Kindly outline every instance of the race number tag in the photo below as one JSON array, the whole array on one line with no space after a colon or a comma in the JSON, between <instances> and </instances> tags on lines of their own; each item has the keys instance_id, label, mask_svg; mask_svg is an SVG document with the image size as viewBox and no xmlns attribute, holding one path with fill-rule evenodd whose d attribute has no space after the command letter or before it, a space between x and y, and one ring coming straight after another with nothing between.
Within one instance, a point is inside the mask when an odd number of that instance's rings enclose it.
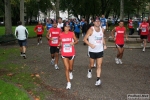
<instances>
[{"instance_id":1,"label":"race number tag","mask_svg":"<svg viewBox=\"0 0 150 100\"><path fill-rule=\"evenodd\" d=\"M100 45L102 41L102 37L98 36L95 36L95 43L96 45Z\"/></svg>"},{"instance_id":2,"label":"race number tag","mask_svg":"<svg viewBox=\"0 0 150 100\"><path fill-rule=\"evenodd\" d=\"M63 46L63 50L65 53L69 53L72 52L72 46L69 44L64 44Z\"/></svg>"},{"instance_id":3,"label":"race number tag","mask_svg":"<svg viewBox=\"0 0 150 100\"><path fill-rule=\"evenodd\" d=\"M133 24L131 23L128 25L133 26Z\"/></svg>"},{"instance_id":4,"label":"race number tag","mask_svg":"<svg viewBox=\"0 0 150 100\"><path fill-rule=\"evenodd\" d=\"M38 32L42 32L42 29L40 28L38 28Z\"/></svg>"},{"instance_id":5,"label":"race number tag","mask_svg":"<svg viewBox=\"0 0 150 100\"><path fill-rule=\"evenodd\" d=\"M52 44L58 44L58 37L53 37L52 40Z\"/></svg>"},{"instance_id":6,"label":"race number tag","mask_svg":"<svg viewBox=\"0 0 150 100\"><path fill-rule=\"evenodd\" d=\"M146 28L142 28L142 32L146 32Z\"/></svg>"}]
</instances>

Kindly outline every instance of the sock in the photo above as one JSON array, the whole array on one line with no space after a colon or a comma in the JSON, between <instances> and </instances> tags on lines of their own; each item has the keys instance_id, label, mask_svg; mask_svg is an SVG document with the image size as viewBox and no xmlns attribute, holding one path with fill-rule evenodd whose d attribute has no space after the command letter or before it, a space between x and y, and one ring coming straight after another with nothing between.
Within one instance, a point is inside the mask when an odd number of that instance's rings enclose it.
<instances>
[{"instance_id":1,"label":"sock","mask_svg":"<svg viewBox=\"0 0 150 100\"><path fill-rule=\"evenodd\" d=\"M54 65L57 66L57 64Z\"/></svg>"},{"instance_id":2,"label":"sock","mask_svg":"<svg viewBox=\"0 0 150 100\"><path fill-rule=\"evenodd\" d=\"M101 77L97 77L97 82L100 78Z\"/></svg>"},{"instance_id":3,"label":"sock","mask_svg":"<svg viewBox=\"0 0 150 100\"><path fill-rule=\"evenodd\" d=\"M56 59L52 58L52 62L53 61Z\"/></svg>"},{"instance_id":4,"label":"sock","mask_svg":"<svg viewBox=\"0 0 150 100\"><path fill-rule=\"evenodd\" d=\"M20 52L20 54L23 54L23 52Z\"/></svg>"}]
</instances>

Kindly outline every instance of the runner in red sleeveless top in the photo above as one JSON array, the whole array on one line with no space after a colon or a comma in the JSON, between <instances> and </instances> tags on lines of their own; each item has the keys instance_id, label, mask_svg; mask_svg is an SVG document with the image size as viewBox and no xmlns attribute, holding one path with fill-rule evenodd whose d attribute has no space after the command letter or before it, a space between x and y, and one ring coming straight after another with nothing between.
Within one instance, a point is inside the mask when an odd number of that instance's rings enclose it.
<instances>
[{"instance_id":1,"label":"runner in red sleeveless top","mask_svg":"<svg viewBox=\"0 0 150 100\"><path fill-rule=\"evenodd\" d=\"M146 22L146 18L144 18L142 23L140 25L139 29L141 29L141 34L140 35L142 36L140 36L143 44L140 44L143 46L144 43L143 51L144 53L147 41L147 37L149 33L149 23Z\"/></svg>"},{"instance_id":2,"label":"runner in red sleeveless top","mask_svg":"<svg viewBox=\"0 0 150 100\"><path fill-rule=\"evenodd\" d=\"M132 35L134 32L133 21L131 17L128 23L129 33L129 35Z\"/></svg>"},{"instance_id":3,"label":"runner in red sleeveless top","mask_svg":"<svg viewBox=\"0 0 150 100\"><path fill-rule=\"evenodd\" d=\"M68 22L65 22L63 28L63 32L60 34L61 54L64 64L65 68L65 72L67 81L67 85L66 89L71 89L71 86L70 79L73 79L73 75L72 73L74 60L75 54L75 50L74 45L78 42L74 33L70 31L68 30L70 30L70 26Z\"/></svg>"},{"instance_id":4,"label":"runner in red sleeveless top","mask_svg":"<svg viewBox=\"0 0 150 100\"><path fill-rule=\"evenodd\" d=\"M34 31L37 35L38 39L37 42L38 40L38 44L36 45L39 45L39 43L42 43L42 35L44 32L44 28L42 24L41 23L40 21L38 24L38 25L35 26Z\"/></svg>"},{"instance_id":5,"label":"runner in red sleeveless top","mask_svg":"<svg viewBox=\"0 0 150 100\"><path fill-rule=\"evenodd\" d=\"M126 40L128 40L128 38L126 32L126 28L124 27L124 23L122 20L119 22L119 26L118 26L113 29L111 35L112 33L112 36L114 39L116 46L116 47L118 51L117 57L115 58L116 64L122 64L122 61L121 60L123 56L124 48L124 35L126 35ZM114 36L114 34L116 31L116 36Z\"/></svg>"},{"instance_id":6,"label":"runner in red sleeveless top","mask_svg":"<svg viewBox=\"0 0 150 100\"><path fill-rule=\"evenodd\" d=\"M55 69L59 69L58 65L59 55L59 50L58 46L60 41L59 42L59 37L61 30L60 28L57 28L57 24L55 20L53 23L53 27L48 30L50 31L48 31L46 36L49 41L50 50L52 61L51 59L51 64L54 65L55 64L54 68L55 66Z\"/></svg>"}]
</instances>

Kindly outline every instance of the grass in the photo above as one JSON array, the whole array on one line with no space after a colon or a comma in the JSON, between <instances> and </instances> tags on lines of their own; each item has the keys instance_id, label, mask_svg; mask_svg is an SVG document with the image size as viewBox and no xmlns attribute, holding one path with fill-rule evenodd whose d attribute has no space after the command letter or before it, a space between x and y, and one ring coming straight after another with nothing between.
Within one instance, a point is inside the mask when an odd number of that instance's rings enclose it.
<instances>
[{"instance_id":1,"label":"grass","mask_svg":"<svg viewBox=\"0 0 150 100\"><path fill-rule=\"evenodd\" d=\"M11 84L5 82L1 80L0 81L0 99L3 100L30 100L29 96L23 91L21 90L17 87Z\"/></svg>"},{"instance_id":2,"label":"grass","mask_svg":"<svg viewBox=\"0 0 150 100\"><path fill-rule=\"evenodd\" d=\"M36 33L34 31L34 27L36 26L26 26L27 29L29 33L29 38L36 37ZM5 27L4 26L0 26L0 36L5 34ZM14 34L16 26L14 26L12 27L13 33ZM45 31L43 35L44 36L46 36L46 29L43 31Z\"/></svg>"},{"instance_id":3,"label":"grass","mask_svg":"<svg viewBox=\"0 0 150 100\"><path fill-rule=\"evenodd\" d=\"M41 99L39 100L44 100L46 93L50 93L45 90L39 90L37 91L38 88L41 88L40 83L41 85L41 80L36 75L36 74L31 73L28 71L29 67L24 64L21 64L21 61L20 64L21 65L10 62L10 56L14 56L14 58L17 54L15 53L20 51L19 50L15 48L1 48L0 51L0 84L0 100L30 100L26 98L29 96L25 97L26 93L30 94L31 96L35 98L39 98ZM23 90L21 95L21 92L17 92L20 90L16 87L12 86L7 86L8 84L2 81L4 81L14 84L22 89L23 89L27 92L23 92ZM14 99L8 99L10 98L16 98ZM4 99L1 99L2 98Z\"/></svg>"}]
</instances>

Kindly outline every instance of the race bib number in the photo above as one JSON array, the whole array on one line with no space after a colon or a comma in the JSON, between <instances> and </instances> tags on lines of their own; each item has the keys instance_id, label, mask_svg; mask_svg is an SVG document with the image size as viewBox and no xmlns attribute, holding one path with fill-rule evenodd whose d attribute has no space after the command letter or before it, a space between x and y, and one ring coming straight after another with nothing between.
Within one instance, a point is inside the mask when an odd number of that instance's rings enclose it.
<instances>
[{"instance_id":1,"label":"race bib number","mask_svg":"<svg viewBox=\"0 0 150 100\"><path fill-rule=\"evenodd\" d=\"M72 52L72 46L69 44L64 44L63 46L63 50L65 53L69 53Z\"/></svg>"},{"instance_id":2,"label":"race bib number","mask_svg":"<svg viewBox=\"0 0 150 100\"><path fill-rule=\"evenodd\" d=\"M133 26L132 22L131 24L130 22L129 26Z\"/></svg>"},{"instance_id":3,"label":"race bib number","mask_svg":"<svg viewBox=\"0 0 150 100\"><path fill-rule=\"evenodd\" d=\"M96 45L100 45L102 42L102 37L98 36L95 36L95 43Z\"/></svg>"},{"instance_id":4,"label":"race bib number","mask_svg":"<svg viewBox=\"0 0 150 100\"><path fill-rule=\"evenodd\" d=\"M42 29L40 28L38 28L38 32L42 32Z\"/></svg>"},{"instance_id":5,"label":"race bib number","mask_svg":"<svg viewBox=\"0 0 150 100\"><path fill-rule=\"evenodd\" d=\"M142 28L142 32L146 32L146 28Z\"/></svg>"},{"instance_id":6,"label":"race bib number","mask_svg":"<svg viewBox=\"0 0 150 100\"><path fill-rule=\"evenodd\" d=\"M53 37L52 40L52 44L58 44L58 37Z\"/></svg>"}]
</instances>

